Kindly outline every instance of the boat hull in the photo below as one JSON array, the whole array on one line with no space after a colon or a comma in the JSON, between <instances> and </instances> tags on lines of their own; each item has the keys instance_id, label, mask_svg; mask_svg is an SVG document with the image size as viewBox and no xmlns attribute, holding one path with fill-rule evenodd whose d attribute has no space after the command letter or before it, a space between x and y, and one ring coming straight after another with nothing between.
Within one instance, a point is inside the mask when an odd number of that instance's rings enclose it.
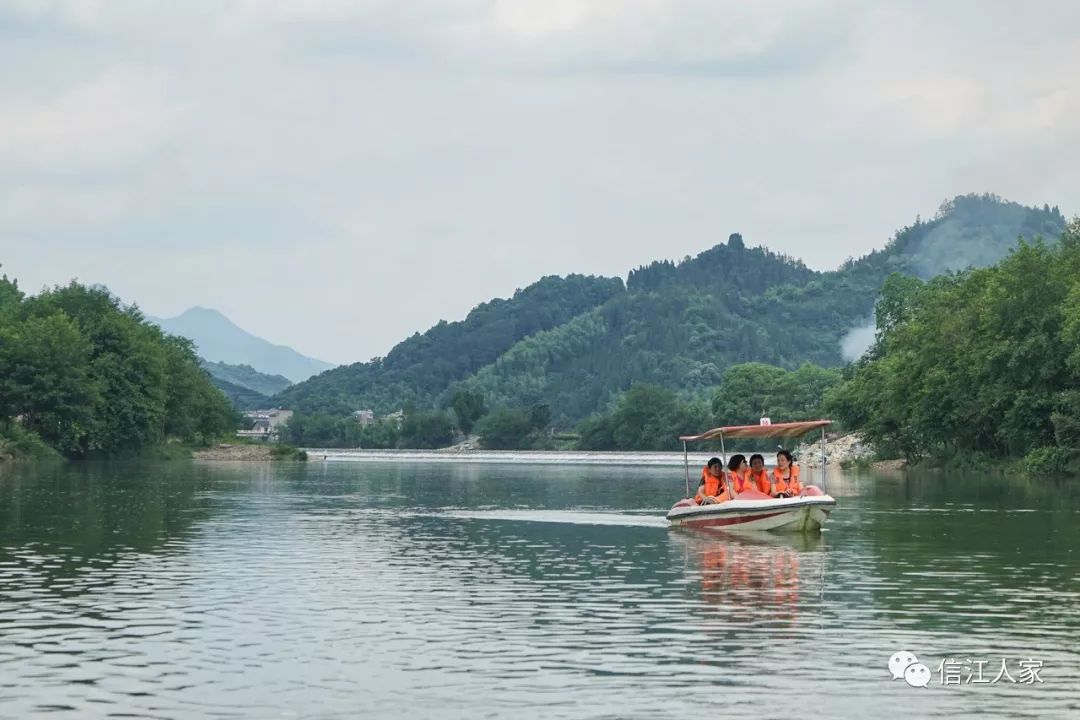
<instances>
[{"instance_id":1,"label":"boat hull","mask_svg":"<svg viewBox=\"0 0 1080 720\"><path fill-rule=\"evenodd\" d=\"M734 532L812 532L820 530L836 503L835 499L824 494L777 499L737 499L713 505L697 505L690 500L679 501L669 512L667 518L673 526Z\"/></svg>"}]
</instances>

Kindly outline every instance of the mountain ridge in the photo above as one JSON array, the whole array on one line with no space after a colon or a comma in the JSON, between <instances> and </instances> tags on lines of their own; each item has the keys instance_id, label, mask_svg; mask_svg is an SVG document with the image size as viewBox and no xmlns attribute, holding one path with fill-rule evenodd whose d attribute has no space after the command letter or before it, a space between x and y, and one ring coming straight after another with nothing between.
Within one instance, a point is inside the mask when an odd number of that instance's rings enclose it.
<instances>
[{"instance_id":1,"label":"mountain ridge","mask_svg":"<svg viewBox=\"0 0 1080 720\"><path fill-rule=\"evenodd\" d=\"M236 365L220 362L212 362L200 357L200 364L212 377L255 392L268 398L284 390L293 384L290 380L280 375L272 375L261 373L247 364Z\"/></svg>"},{"instance_id":2,"label":"mountain ridge","mask_svg":"<svg viewBox=\"0 0 1080 720\"><path fill-rule=\"evenodd\" d=\"M1016 243L1017 236L1056 238L1066 225L1058 208L1026 207L989 194L972 195L947 200L931 220L920 219L896 232L884 246L829 272L812 270L800 260L759 247L748 248L740 234L679 263L664 259L632 270L620 288L593 304L583 303L572 317L533 328L509 345L499 346L487 363L463 362L447 356L448 344L465 321L442 323L401 343L387 357L407 345L415 366L431 370L450 362L464 370L441 385L409 381L371 363L346 366L294 386L275 398L275 402L306 412L344 413L369 406L382 413L408 404L420 408L447 407L454 392L465 390L483 394L488 407L548 405L556 425L566 427L605 408L635 382L669 387L689 396L704 397L729 366L754 360L792 370L806 362L833 368L844 363L841 344L851 331L866 324L885 278L893 272L916 275L935 269L948 272L1001 259ZM525 301L530 286L514 295ZM481 336L482 326L469 331Z\"/></svg>"},{"instance_id":3,"label":"mountain ridge","mask_svg":"<svg viewBox=\"0 0 1080 720\"><path fill-rule=\"evenodd\" d=\"M335 366L330 363L303 355L289 346L276 344L255 335L239 327L220 311L200 306L192 306L179 315L169 318L146 317L167 332L189 338L195 343L199 356L210 362L222 362L231 365L247 365L265 375L280 375L295 383L303 381Z\"/></svg>"}]
</instances>

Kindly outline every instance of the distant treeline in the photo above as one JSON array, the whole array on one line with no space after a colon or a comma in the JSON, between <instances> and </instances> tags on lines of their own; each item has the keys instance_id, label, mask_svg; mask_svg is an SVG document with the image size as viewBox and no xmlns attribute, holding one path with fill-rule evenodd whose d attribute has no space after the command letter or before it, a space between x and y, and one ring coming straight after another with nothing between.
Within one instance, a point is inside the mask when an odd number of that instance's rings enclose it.
<instances>
[{"instance_id":1,"label":"distant treeline","mask_svg":"<svg viewBox=\"0 0 1080 720\"><path fill-rule=\"evenodd\" d=\"M72 283L27 298L7 275L0 278L0 451L16 454L36 454L53 450L68 456L111 455L135 452L172 438L200 444L236 428L236 416L227 399L211 384L188 340L163 333L157 326L146 322L136 308L125 307L105 289Z\"/></svg>"},{"instance_id":2,"label":"distant treeline","mask_svg":"<svg viewBox=\"0 0 1080 720\"><path fill-rule=\"evenodd\" d=\"M487 408L482 394L462 389L455 392L448 407L434 411L407 409L402 424L385 420L362 426L353 419L321 414L293 416L285 428L285 439L290 443L309 447L440 448L470 433L477 435L482 446L491 449L669 450L680 449L679 435L697 433L720 424L757 423L763 415L789 421L818 418L825 393L841 382L841 371L805 365L793 371L756 362L733 366L724 372L709 401L684 397L665 387L639 383L619 395L608 411L590 416L576 425L573 433L552 433L552 412L546 404L520 408L502 406Z\"/></svg>"}]
</instances>

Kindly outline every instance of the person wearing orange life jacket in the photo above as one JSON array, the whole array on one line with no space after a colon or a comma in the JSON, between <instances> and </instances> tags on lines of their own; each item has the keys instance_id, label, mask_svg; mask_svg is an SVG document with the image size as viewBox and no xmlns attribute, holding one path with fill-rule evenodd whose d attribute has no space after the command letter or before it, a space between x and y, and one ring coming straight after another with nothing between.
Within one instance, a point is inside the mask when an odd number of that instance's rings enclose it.
<instances>
[{"instance_id":1,"label":"person wearing orange life jacket","mask_svg":"<svg viewBox=\"0 0 1080 720\"><path fill-rule=\"evenodd\" d=\"M735 454L729 460L728 467L730 482L736 496L741 493L750 489L754 486L750 480L750 468L745 456L741 454Z\"/></svg>"},{"instance_id":2,"label":"person wearing orange life jacket","mask_svg":"<svg viewBox=\"0 0 1080 720\"><path fill-rule=\"evenodd\" d=\"M696 504L712 504L725 501L730 498L725 482L722 461L715 457L709 460L706 467L702 469L702 477L695 498Z\"/></svg>"},{"instance_id":3,"label":"person wearing orange life jacket","mask_svg":"<svg viewBox=\"0 0 1080 720\"><path fill-rule=\"evenodd\" d=\"M777 465L774 469L772 493L773 497L792 497L802 493L803 487L799 479L799 468L794 464L792 454L786 450L780 450L776 456Z\"/></svg>"},{"instance_id":4,"label":"person wearing orange life jacket","mask_svg":"<svg viewBox=\"0 0 1080 720\"><path fill-rule=\"evenodd\" d=\"M764 457L760 454L753 454L750 458L750 470L749 475L750 487L756 489L762 493L768 495L771 493L771 483L768 472L765 468L765 464Z\"/></svg>"}]
</instances>

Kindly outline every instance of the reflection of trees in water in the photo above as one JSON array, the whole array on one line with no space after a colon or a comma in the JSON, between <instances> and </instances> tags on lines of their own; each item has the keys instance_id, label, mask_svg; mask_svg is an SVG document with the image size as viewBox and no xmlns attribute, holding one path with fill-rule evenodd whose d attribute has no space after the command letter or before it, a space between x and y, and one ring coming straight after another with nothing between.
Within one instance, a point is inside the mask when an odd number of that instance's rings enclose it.
<instances>
[{"instance_id":1,"label":"reflection of trees in water","mask_svg":"<svg viewBox=\"0 0 1080 720\"><path fill-rule=\"evenodd\" d=\"M327 463L327 479L350 475L360 478L358 489L370 491L373 504L384 498L409 507L487 507L555 509L576 509L584 507L602 507L608 509L649 509L659 514L668 510L685 492L683 467L636 467L628 465L569 466L514 464L476 464L447 462L441 463L366 465L360 468L350 463ZM322 464L316 459L310 470L317 472Z\"/></svg>"},{"instance_id":2,"label":"reflection of trees in water","mask_svg":"<svg viewBox=\"0 0 1080 720\"><path fill-rule=\"evenodd\" d=\"M208 487L210 475L207 468L188 463L123 463L52 464L6 468L0 474L0 564L9 568L19 568L24 577L31 573L46 587L84 572L99 572L127 554L167 552L170 543L188 534L196 523L213 514L212 500L199 494Z\"/></svg>"},{"instance_id":3,"label":"reflection of trees in water","mask_svg":"<svg viewBox=\"0 0 1080 720\"><path fill-rule=\"evenodd\" d=\"M914 471L905 475L879 479L870 487L878 509L872 521L859 526L860 537L870 545L871 573L882 580L868 587L872 606L884 620L900 625L915 625L924 630L939 629L960 632L972 632L1017 621L1049 626L1080 628L1075 599L1080 560L1075 553L1075 523L1080 487L1051 480L1031 481L997 475Z\"/></svg>"}]
</instances>

